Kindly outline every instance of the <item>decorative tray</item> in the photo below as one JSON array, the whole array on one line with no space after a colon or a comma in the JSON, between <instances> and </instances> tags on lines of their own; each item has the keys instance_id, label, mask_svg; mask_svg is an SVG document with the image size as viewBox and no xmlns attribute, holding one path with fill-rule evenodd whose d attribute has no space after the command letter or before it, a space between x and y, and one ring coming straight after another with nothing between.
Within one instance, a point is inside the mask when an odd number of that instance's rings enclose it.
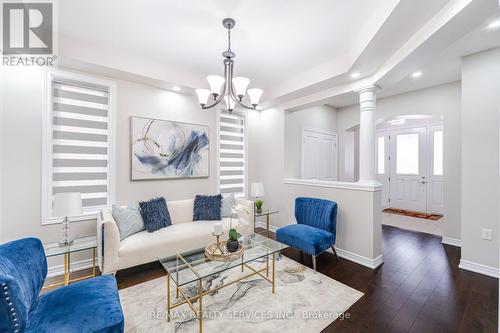
<instances>
[{"instance_id":1,"label":"decorative tray","mask_svg":"<svg viewBox=\"0 0 500 333\"><path fill-rule=\"evenodd\" d=\"M209 244L205 249L205 254L208 259L215 261L222 261L224 262L233 260L238 258L242 256L244 251L244 247L239 243L239 249L235 252L228 252L227 247L227 241L223 241L219 243L215 242Z\"/></svg>"}]
</instances>

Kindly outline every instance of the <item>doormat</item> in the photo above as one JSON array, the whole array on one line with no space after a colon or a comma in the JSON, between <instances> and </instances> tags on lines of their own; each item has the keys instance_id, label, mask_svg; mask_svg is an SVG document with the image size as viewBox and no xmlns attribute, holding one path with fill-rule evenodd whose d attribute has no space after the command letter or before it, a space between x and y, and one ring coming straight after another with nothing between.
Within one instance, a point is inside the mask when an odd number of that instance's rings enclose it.
<instances>
[{"instance_id":1,"label":"doormat","mask_svg":"<svg viewBox=\"0 0 500 333\"><path fill-rule=\"evenodd\" d=\"M383 210L383 212L388 213L406 216L425 219L435 221L437 221L443 217L443 215L439 214L431 214L425 213L406 210L391 208L387 208Z\"/></svg>"}]
</instances>

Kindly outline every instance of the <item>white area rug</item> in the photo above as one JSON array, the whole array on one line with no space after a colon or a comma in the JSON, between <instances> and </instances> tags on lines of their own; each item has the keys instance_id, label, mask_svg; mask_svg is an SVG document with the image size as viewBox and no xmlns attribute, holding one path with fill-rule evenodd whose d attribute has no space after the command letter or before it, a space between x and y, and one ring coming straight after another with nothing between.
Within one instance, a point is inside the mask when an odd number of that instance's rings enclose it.
<instances>
[{"instance_id":1,"label":"white area rug","mask_svg":"<svg viewBox=\"0 0 500 333\"><path fill-rule=\"evenodd\" d=\"M362 297L362 293L326 276L285 257L279 256L276 263L276 293L272 295L271 284L258 276L254 276L203 297L203 332L209 333L260 332L305 332L312 333L319 332L335 320L343 320L346 311L358 300ZM187 304L172 310L172 321L168 324L166 316L166 276L124 289L119 292L125 317L125 332L198 332L198 321ZM205 281L203 285L203 289L232 281L241 274L241 270L237 267ZM189 296L197 293L196 283L182 288ZM175 302L175 289L172 282L172 297ZM257 268L264 263L253 263L253 267ZM246 269L244 274L248 274L250 269Z\"/></svg>"}]
</instances>

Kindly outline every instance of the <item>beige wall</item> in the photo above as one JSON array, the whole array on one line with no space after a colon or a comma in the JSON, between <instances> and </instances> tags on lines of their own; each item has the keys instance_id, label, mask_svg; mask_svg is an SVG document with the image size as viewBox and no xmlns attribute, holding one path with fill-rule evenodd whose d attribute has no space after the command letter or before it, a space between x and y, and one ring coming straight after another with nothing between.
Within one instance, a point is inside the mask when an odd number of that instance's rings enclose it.
<instances>
[{"instance_id":1,"label":"beige wall","mask_svg":"<svg viewBox=\"0 0 500 333\"><path fill-rule=\"evenodd\" d=\"M372 260L380 255L381 234L380 221L380 192L358 191L350 189L285 184L286 172L285 151L290 143L285 137L285 130L286 121L285 111L279 107L262 110L260 117L259 135L260 153L260 174L265 187L266 195L264 199L264 205L273 209L278 209L280 213L272 216L271 224L276 227L296 223L294 216L294 199L299 196L306 196L329 199L338 202L339 208L337 246L344 250Z\"/></svg>"},{"instance_id":2,"label":"beige wall","mask_svg":"<svg viewBox=\"0 0 500 333\"><path fill-rule=\"evenodd\" d=\"M317 129L332 132L336 132L337 130L336 109L326 105L294 111L287 111L285 114L285 173L287 178L301 178L302 130L304 128Z\"/></svg>"},{"instance_id":3,"label":"beige wall","mask_svg":"<svg viewBox=\"0 0 500 333\"><path fill-rule=\"evenodd\" d=\"M460 82L446 84L377 100L376 118L378 120L391 118L400 115L429 115L437 117L443 117L444 127L444 173L445 177L444 212L445 217L444 230L444 236L455 239L461 239L461 151L460 146L461 130L461 87ZM339 174L342 180L350 180L345 178L345 163L344 159L345 153L346 130L359 124L359 105L339 109L337 115L337 130L339 139Z\"/></svg>"},{"instance_id":4,"label":"beige wall","mask_svg":"<svg viewBox=\"0 0 500 333\"><path fill-rule=\"evenodd\" d=\"M500 91L500 48L463 57L462 80L462 157L461 161L462 171L462 259L491 267L499 267L499 176L499 133ZM482 228L492 229L493 241L482 240Z\"/></svg>"}]
</instances>

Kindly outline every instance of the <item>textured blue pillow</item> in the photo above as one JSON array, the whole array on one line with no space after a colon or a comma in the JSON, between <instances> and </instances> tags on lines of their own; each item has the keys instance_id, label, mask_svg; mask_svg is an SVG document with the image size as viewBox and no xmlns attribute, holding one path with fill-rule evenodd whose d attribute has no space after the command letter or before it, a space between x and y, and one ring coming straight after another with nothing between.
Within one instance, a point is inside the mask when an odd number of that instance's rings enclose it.
<instances>
[{"instance_id":1,"label":"textured blue pillow","mask_svg":"<svg viewBox=\"0 0 500 333\"><path fill-rule=\"evenodd\" d=\"M195 198L194 202L193 217L193 221L206 220L221 220L221 210L222 194L213 196L197 195Z\"/></svg>"},{"instance_id":2,"label":"textured blue pillow","mask_svg":"<svg viewBox=\"0 0 500 333\"><path fill-rule=\"evenodd\" d=\"M143 202L139 202L140 209L141 215L143 219L145 227L148 232L153 232L160 229L171 225L171 220L165 199L162 197L156 198Z\"/></svg>"}]
</instances>

